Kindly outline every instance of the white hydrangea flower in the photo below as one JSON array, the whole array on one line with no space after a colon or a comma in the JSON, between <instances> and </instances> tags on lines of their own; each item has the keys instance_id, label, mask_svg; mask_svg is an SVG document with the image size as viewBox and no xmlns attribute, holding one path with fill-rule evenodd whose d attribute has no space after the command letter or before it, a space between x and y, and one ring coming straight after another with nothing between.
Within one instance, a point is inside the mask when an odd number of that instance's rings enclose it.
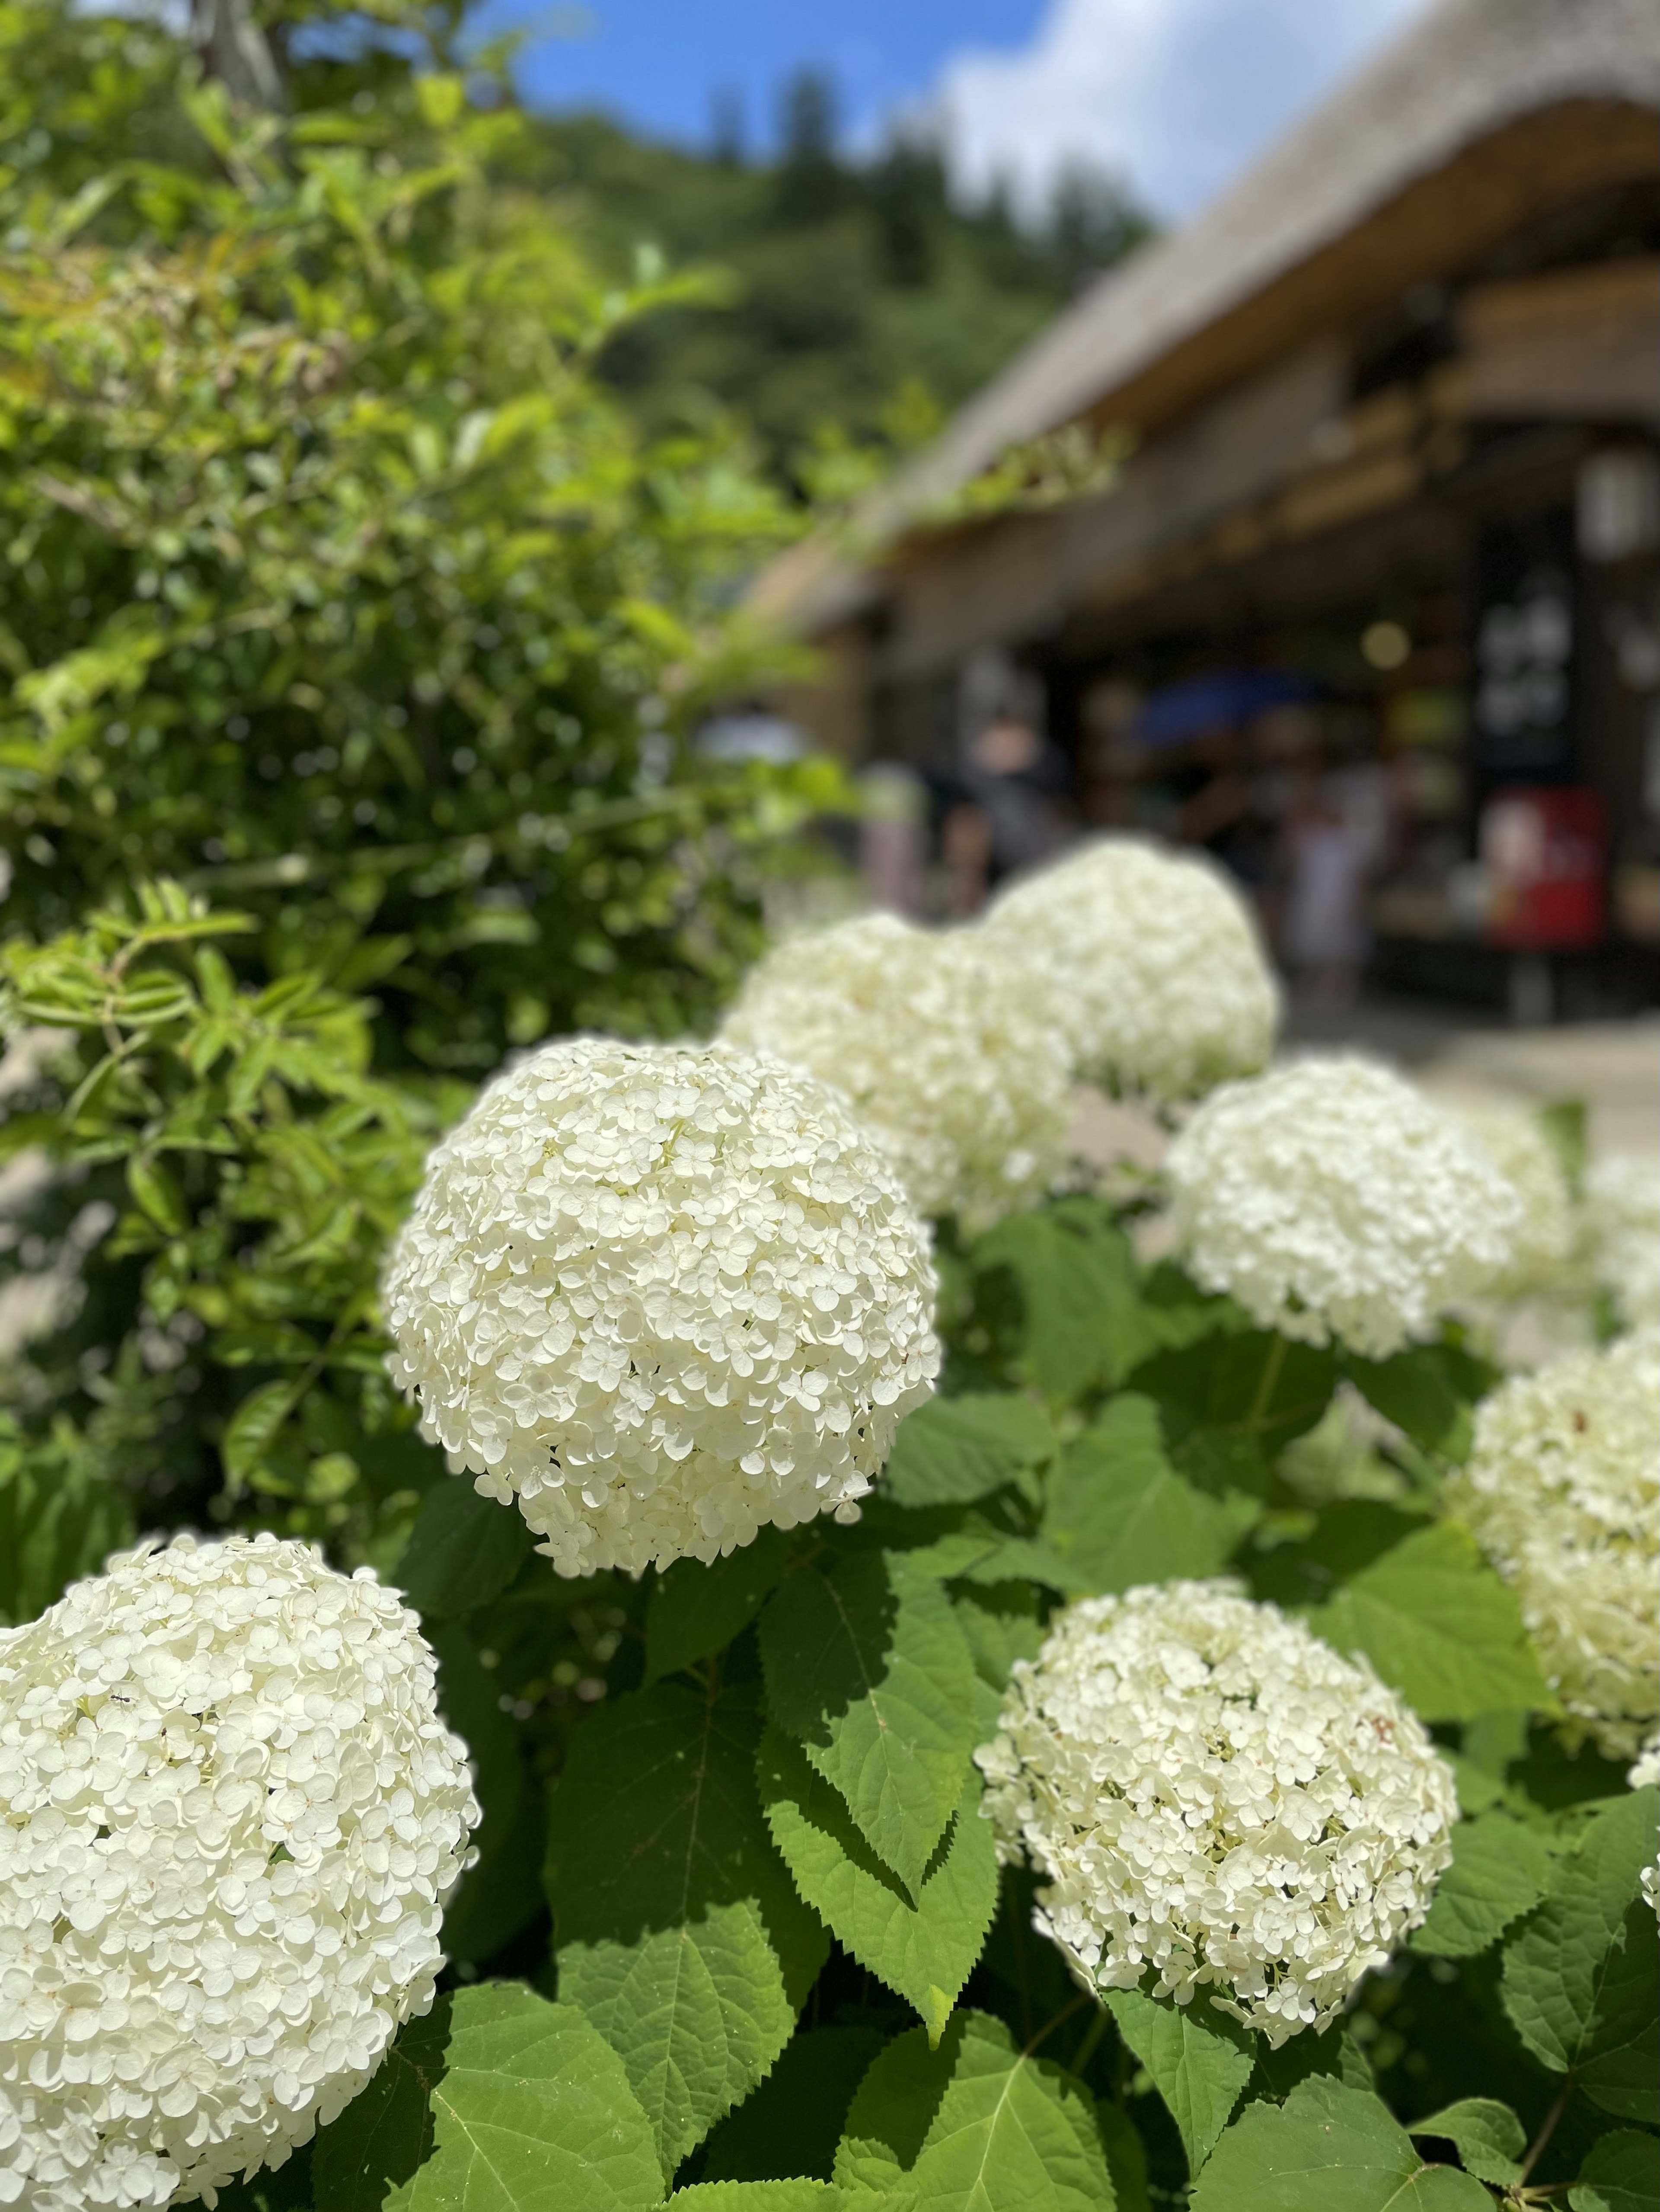
<instances>
[{"instance_id":1,"label":"white hydrangea flower","mask_svg":"<svg viewBox=\"0 0 1660 2212\"><path fill-rule=\"evenodd\" d=\"M1594 1279L1611 1293L1620 1319L1628 1328L1660 1325L1660 1161L1611 1155L1595 1163L1586 1174L1584 1216Z\"/></svg>"},{"instance_id":2,"label":"white hydrangea flower","mask_svg":"<svg viewBox=\"0 0 1660 2212\"><path fill-rule=\"evenodd\" d=\"M119 1554L27 1627L0 1632L0 2203L58 2212L94 2206L161 2206L210 2194L242 2173L281 2163L368 2081L401 2023L431 2005L443 1911L477 1820L463 1745L437 1717L435 1662L413 1615L365 1570L348 1578L307 1546L265 1534Z\"/></svg>"},{"instance_id":3,"label":"white hydrangea flower","mask_svg":"<svg viewBox=\"0 0 1660 2212\"><path fill-rule=\"evenodd\" d=\"M1535 1113L1521 1109L1487 1108L1465 1112L1462 1119L1518 1201L1518 1217L1509 1259L1492 1287L1500 1296L1516 1298L1567 1287L1577 1242L1573 1198L1561 1158Z\"/></svg>"},{"instance_id":4,"label":"white hydrangea flower","mask_svg":"<svg viewBox=\"0 0 1660 2212\"><path fill-rule=\"evenodd\" d=\"M1035 1918L1091 1990L1137 1987L1152 1968L1156 1990L1186 2004L1199 1990L1276 2046L1304 2027L1323 2028L1358 1981L1424 1919L1458 1813L1452 1777L1420 1723L1368 1670L1337 1655L1300 1625L1221 1583L1178 1582L1081 1601L1058 1615L1036 1662L1016 1662L995 1740L975 1753L988 1781L982 1805L1005 1862L1024 1856L1045 1879Z\"/></svg>"},{"instance_id":5,"label":"white hydrangea flower","mask_svg":"<svg viewBox=\"0 0 1660 2212\"><path fill-rule=\"evenodd\" d=\"M751 1540L761 1525L797 1526L829 1510L850 1518L884 1463L899 1419L929 1395L939 1363L928 1241L885 1158L855 1128L842 1100L811 1077L761 1056L721 1048L629 1045L590 1037L544 1047L495 1081L429 1161L425 1185L392 1250L384 1287L395 1378L420 1401L422 1425L488 1496L518 1507L562 1575L717 1557Z\"/></svg>"},{"instance_id":6,"label":"white hydrangea flower","mask_svg":"<svg viewBox=\"0 0 1660 2212\"><path fill-rule=\"evenodd\" d=\"M1571 1717L1571 1733L1592 1737L1609 1758L1631 1758L1660 1717L1660 1620L1656 1603L1657 1570L1660 1570L1660 1332L1647 1331L1621 1340L1607 1351L1574 1352L1532 1375L1512 1377L1477 1408L1471 1457L1446 1492L1448 1508L1465 1519L1502 1575L1512 1583L1548 1678Z\"/></svg>"},{"instance_id":7,"label":"white hydrangea flower","mask_svg":"<svg viewBox=\"0 0 1660 2212\"><path fill-rule=\"evenodd\" d=\"M1225 1078L1255 1072L1270 1058L1279 1020L1280 994L1249 910L1224 873L1206 858L1171 852L1140 836L1113 836L1092 839L1061 860L1017 881L995 899L979 926L1031 975L1049 978L1067 1025L1075 1072L1114 1089L1170 1102L1197 1095Z\"/></svg>"},{"instance_id":8,"label":"white hydrangea flower","mask_svg":"<svg viewBox=\"0 0 1660 2212\"><path fill-rule=\"evenodd\" d=\"M1428 1331L1448 1304L1482 1290L1508 1263L1521 1208L1511 1188L1458 1121L1387 1069L1359 1057L1309 1058L1217 1091L1197 1108L1166 1155L1174 1231L1190 1272L1207 1290L1231 1293L1260 1325L1316 1345L1336 1337L1363 1355L1383 1358Z\"/></svg>"},{"instance_id":9,"label":"white hydrangea flower","mask_svg":"<svg viewBox=\"0 0 1660 2212\"><path fill-rule=\"evenodd\" d=\"M840 1089L894 1161L918 1211L933 1218L954 1212L975 1230L1043 1195L1065 1167L1072 1111L1065 1042L1043 981L1010 960L994 942L970 929L927 930L881 913L779 945L751 971L721 1032L732 1043L769 1051Z\"/></svg>"}]
</instances>

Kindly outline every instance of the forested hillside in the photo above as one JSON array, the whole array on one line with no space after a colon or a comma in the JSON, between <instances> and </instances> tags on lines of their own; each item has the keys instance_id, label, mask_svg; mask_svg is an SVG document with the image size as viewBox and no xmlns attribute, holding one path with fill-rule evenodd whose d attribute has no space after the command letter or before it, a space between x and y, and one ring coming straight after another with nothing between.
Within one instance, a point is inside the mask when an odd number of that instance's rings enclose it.
<instances>
[{"instance_id":1,"label":"forested hillside","mask_svg":"<svg viewBox=\"0 0 1660 2212\"><path fill-rule=\"evenodd\" d=\"M885 435L902 444L970 396L1091 276L1148 234L1147 217L1106 173L1077 169L1061 179L1041 219L1018 220L1002 193L972 207L953 204L940 148L924 137L896 136L873 160L855 161L839 146L833 95L824 81L807 76L787 90L781 156L751 161L732 143L701 154L643 142L597 114L550 118L543 125L550 185L572 195L578 225L601 260L627 270L641 246L658 248L672 266L698 265L718 272L709 301L638 324L607 351L605 374L657 417L710 393L751 421L775 459L793 456L834 424L857 439Z\"/></svg>"}]
</instances>

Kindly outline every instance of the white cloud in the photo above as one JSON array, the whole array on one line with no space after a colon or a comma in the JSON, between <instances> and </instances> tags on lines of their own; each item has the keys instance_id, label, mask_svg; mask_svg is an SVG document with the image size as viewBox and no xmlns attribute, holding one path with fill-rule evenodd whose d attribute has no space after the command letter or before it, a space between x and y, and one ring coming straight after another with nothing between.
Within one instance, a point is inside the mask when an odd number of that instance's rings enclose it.
<instances>
[{"instance_id":1,"label":"white cloud","mask_svg":"<svg viewBox=\"0 0 1660 2212\"><path fill-rule=\"evenodd\" d=\"M1229 183L1268 143L1420 9L1423 0L1054 0L1031 44L1016 52L965 50L947 61L930 105L947 119L958 174L970 189L982 189L1000 173L1010 177L1024 200L1041 199L1059 163L1079 155L1126 173L1140 196L1165 217L1186 217Z\"/></svg>"}]
</instances>

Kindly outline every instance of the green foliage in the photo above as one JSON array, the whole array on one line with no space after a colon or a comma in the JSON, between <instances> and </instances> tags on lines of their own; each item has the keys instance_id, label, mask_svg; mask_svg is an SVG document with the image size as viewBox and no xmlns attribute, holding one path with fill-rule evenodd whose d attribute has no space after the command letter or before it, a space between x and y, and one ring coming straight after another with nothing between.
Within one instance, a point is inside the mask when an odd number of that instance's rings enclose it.
<instances>
[{"instance_id":1,"label":"green foliage","mask_svg":"<svg viewBox=\"0 0 1660 2212\"><path fill-rule=\"evenodd\" d=\"M541 140L477 54L456 74L437 14L344 64L300 68L286 116L243 114L164 28L23 0L0 16L7 88L0 347L0 854L9 875L0 1018L64 1033L62 1060L12 1102L6 1148L45 1144L54 1168L3 1269L60 1250L88 1208L119 1218L82 1258L80 1310L33 1349L17 1390L31 1437L106 1497L83 1526L115 1528L137 1498L148 1523L256 1518L390 1568L439 1469L386 1382L374 1289L385 1248L435 1135L510 1048L573 1027L677 1034L709 1013L757 946L759 872L785 832L838 793L833 771L713 765L690 742L707 701L769 663L729 610L735 578L796 526L720 425L644 438L593 376L593 359L631 319L685 295L678 279L619 286L582 259L564 210L532 187ZM430 1522L410 1565L436 1612L475 1602L465 1579L446 1598Z\"/></svg>"},{"instance_id":2,"label":"green foliage","mask_svg":"<svg viewBox=\"0 0 1660 2212\"><path fill-rule=\"evenodd\" d=\"M406 2029L368 2088L319 2139L313 2161L318 2212L644 2212L661 2201L661 2187L649 2131L617 2056L581 2012L569 2004L550 2004L526 1988L499 1983L458 1991Z\"/></svg>"},{"instance_id":3,"label":"green foliage","mask_svg":"<svg viewBox=\"0 0 1660 2212\"><path fill-rule=\"evenodd\" d=\"M1417 1530L1356 1574L1315 1617L1313 1626L1338 1649L1364 1654L1383 1680L1398 1688L1420 1717L1430 1721L1470 1721L1490 1712L1547 1707L1551 1696L1529 1646L1516 1597L1484 1559L1468 1533L1452 1522Z\"/></svg>"},{"instance_id":4,"label":"green foliage","mask_svg":"<svg viewBox=\"0 0 1660 2212\"><path fill-rule=\"evenodd\" d=\"M1660 2203L1660 2145L1651 2135L1624 2129L1604 2136L1590 2150L1567 2199L1572 2212L1652 2212Z\"/></svg>"},{"instance_id":5,"label":"green foliage","mask_svg":"<svg viewBox=\"0 0 1660 2212\"><path fill-rule=\"evenodd\" d=\"M1506 1944L1504 1958L1503 2000L1506 2012L1527 2050L1555 2073L1572 2073L1578 2086L1602 2108L1617 2116L1660 2125L1660 1975L1651 1907L1638 1889L1642 1869L1653 1863L1659 1798L1651 1786L1616 1802L1593 1817L1574 1848L1562 1856L1543 1902Z\"/></svg>"},{"instance_id":6,"label":"green foliage","mask_svg":"<svg viewBox=\"0 0 1660 2212\"><path fill-rule=\"evenodd\" d=\"M1489 2099L1464 2099L1414 2124L1409 2131L1414 2138L1440 2138L1452 2143L1466 2171L1496 2186L1507 2188L1522 2180L1521 2160L1527 2141L1521 2122L1509 2106Z\"/></svg>"},{"instance_id":7,"label":"green foliage","mask_svg":"<svg viewBox=\"0 0 1660 2212\"><path fill-rule=\"evenodd\" d=\"M1004 2023L980 2013L960 2013L937 2048L930 2049L921 2030L897 2039L867 2074L849 2112L835 2172L848 2208L872 2199L929 2207L931 2212L971 2212L993 2204L1002 2212L1096 2212L1114 2203L1105 2155L1088 2095L1075 2080L1051 2062L1020 2050Z\"/></svg>"},{"instance_id":8,"label":"green foliage","mask_svg":"<svg viewBox=\"0 0 1660 2212\"><path fill-rule=\"evenodd\" d=\"M973 209L952 196L937 149L902 137L866 163L838 153L833 126L816 129L774 165L746 161L731 146L705 155L640 142L601 117L583 116L550 122L538 134L536 173L575 198L578 222L604 264L624 278L643 252L719 270L715 297L625 331L604 355L605 376L655 418L674 419L709 392L743 413L797 475L835 493L834 472L848 446L875 437L903 449L972 395L1062 307L1086 275L1110 264L1148 234L1147 219L1110 179L1078 176L1037 226L1017 222L1001 194Z\"/></svg>"},{"instance_id":9,"label":"green foliage","mask_svg":"<svg viewBox=\"0 0 1660 2212\"><path fill-rule=\"evenodd\" d=\"M1091 1591L1120 1591L1150 1581L1212 1575L1230 1558L1240 1537L1259 1516L1256 1502L1231 1489L1215 1498L1198 1489L1174 1468L1167 1452L1158 1405L1150 1398L1128 1393L1114 1399L1061 1457L1050 1483L1043 1522L1043 1536L1067 1571L1068 1587Z\"/></svg>"},{"instance_id":10,"label":"green foliage","mask_svg":"<svg viewBox=\"0 0 1660 2212\"><path fill-rule=\"evenodd\" d=\"M914 1897L961 1798L965 1762L976 1737L971 1655L940 1586L898 1554L859 1553L826 1571L809 1567L794 1575L772 1599L761 1621L761 1646L772 1717L778 1727L802 1744L812 1766L840 1792L860 1832Z\"/></svg>"},{"instance_id":11,"label":"green foliage","mask_svg":"<svg viewBox=\"0 0 1660 2212\"><path fill-rule=\"evenodd\" d=\"M1104 2001L1128 2049L1142 2064L1175 2123L1191 2171L1196 2173L1204 2164L1250 2078L1254 2063L1253 2039L1201 1995L1185 2007L1134 1990L1112 1992Z\"/></svg>"},{"instance_id":12,"label":"green foliage","mask_svg":"<svg viewBox=\"0 0 1660 2212\"><path fill-rule=\"evenodd\" d=\"M982 1947L996 1905L998 1878L991 1829L980 1817L978 1778L968 1780L949 1828L913 1893L884 1864L855 1826L841 1796L813 1769L800 1747L775 1729L763 1738L759 1779L769 1829L799 1890L849 1955L914 2007L936 2044Z\"/></svg>"},{"instance_id":13,"label":"green foliage","mask_svg":"<svg viewBox=\"0 0 1660 2212\"><path fill-rule=\"evenodd\" d=\"M1377 2098L1322 2075L1301 2083L1278 2110L1261 2103L1252 2106L1226 2131L1200 2179L1192 2200L1193 2212L1490 2212L1491 2200L1477 2179L1456 2168L1421 2160L1408 2136Z\"/></svg>"},{"instance_id":14,"label":"green foliage","mask_svg":"<svg viewBox=\"0 0 1660 2212\"><path fill-rule=\"evenodd\" d=\"M1471 1957L1487 1950L1513 1922L1539 1902L1550 1880L1551 1854L1548 1838L1540 1830L1502 1810L1491 1810L1463 1821L1454 1833L1454 1861L1441 1880L1426 1920L1412 1940L1420 1953L1448 1957Z\"/></svg>"},{"instance_id":15,"label":"green foliage","mask_svg":"<svg viewBox=\"0 0 1660 2212\"><path fill-rule=\"evenodd\" d=\"M616 2048L653 2126L666 2176L772 2066L822 1964L825 1941L812 1915L803 1909L768 1838L755 1777L757 1723L752 1692L739 1687L709 1698L666 1683L609 1705L575 1738L551 1808L547 1885L553 1907L560 1986Z\"/></svg>"}]
</instances>

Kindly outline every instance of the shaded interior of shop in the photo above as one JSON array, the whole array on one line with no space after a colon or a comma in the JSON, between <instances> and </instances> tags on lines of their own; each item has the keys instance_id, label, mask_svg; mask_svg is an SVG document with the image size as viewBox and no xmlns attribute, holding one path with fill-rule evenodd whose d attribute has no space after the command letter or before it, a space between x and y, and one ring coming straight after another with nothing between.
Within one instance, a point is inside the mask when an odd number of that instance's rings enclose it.
<instances>
[{"instance_id":1,"label":"shaded interior of shop","mask_svg":"<svg viewBox=\"0 0 1660 2212\"><path fill-rule=\"evenodd\" d=\"M832 641L842 699L863 717L854 750L875 769L877 895L933 911L969 911L1001 872L1037 854L999 846L984 796L1002 765L1031 784L1025 829L1141 828L1207 848L1250 892L1289 964L1309 973L1364 965L1381 982L1504 1005L1522 1018L1622 1010L1660 997L1660 189L1652 173L1598 180L1511 228L1448 273L1404 285L1377 308L1294 346L1205 406L1147 426L1118 486L1103 499L911 541L888 566L879 596ZM1298 877L1323 843L1329 876L1347 864L1358 885L1355 942L1319 959L1322 921ZM915 881L883 880L883 823L925 816L927 846ZM1660 144L1644 118L1649 171Z\"/></svg>"}]
</instances>

